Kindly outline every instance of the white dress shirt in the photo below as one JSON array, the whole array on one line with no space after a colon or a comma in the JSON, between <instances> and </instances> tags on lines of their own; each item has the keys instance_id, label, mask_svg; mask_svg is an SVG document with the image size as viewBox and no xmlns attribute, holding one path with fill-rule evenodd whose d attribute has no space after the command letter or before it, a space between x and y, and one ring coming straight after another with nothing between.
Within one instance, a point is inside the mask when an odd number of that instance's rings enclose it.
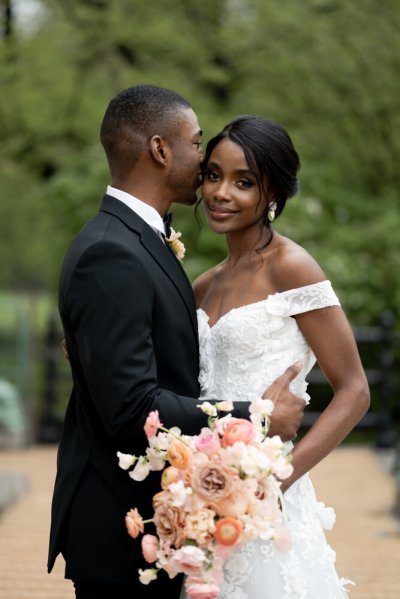
<instances>
[{"instance_id":1,"label":"white dress shirt","mask_svg":"<svg viewBox=\"0 0 400 599\"><path fill-rule=\"evenodd\" d=\"M155 208L126 192L111 186L107 186L107 194L122 202L126 205L145 221L157 234L165 235L165 226L162 218Z\"/></svg>"}]
</instances>

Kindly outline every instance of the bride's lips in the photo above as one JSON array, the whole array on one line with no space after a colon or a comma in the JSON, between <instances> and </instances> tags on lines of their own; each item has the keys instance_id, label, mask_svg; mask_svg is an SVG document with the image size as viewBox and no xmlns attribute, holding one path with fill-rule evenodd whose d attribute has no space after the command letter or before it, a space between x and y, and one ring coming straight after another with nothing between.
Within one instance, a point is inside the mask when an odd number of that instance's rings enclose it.
<instances>
[{"instance_id":1,"label":"bride's lips","mask_svg":"<svg viewBox=\"0 0 400 599\"><path fill-rule=\"evenodd\" d=\"M210 215L213 219L220 220L224 220L238 213L236 212L238 211L231 210L227 208L220 206L213 205L207 204L208 211Z\"/></svg>"}]
</instances>

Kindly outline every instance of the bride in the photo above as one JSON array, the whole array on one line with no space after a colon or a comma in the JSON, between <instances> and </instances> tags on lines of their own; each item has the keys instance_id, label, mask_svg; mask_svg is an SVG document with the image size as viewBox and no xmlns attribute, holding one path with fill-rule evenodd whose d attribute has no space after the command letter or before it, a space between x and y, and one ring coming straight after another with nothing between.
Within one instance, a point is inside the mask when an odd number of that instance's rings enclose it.
<instances>
[{"instance_id":1,"label":"bride","mask_svg":"<svg viewBox=\"0 0 400 599\"><path fill-rule=\"evenodd\" d=\"M308 472L342 441L370 406L368 386L351 328L340 306L338 299L320 267L304 249L272 228L272 223L283 211L287 199L296 194L299 159L288 134L279 124L257 116L246 115L235 118L207 145L204 166L203 201L208 224L215 233L226 235L227 258L195 280L194 289L197 301L201 356L200 380L203 398L248 401L260 396L265 388L293 362L302 361L302 370L292 384L292 391L308 400L306 376L317 359L333 391L332 400L313 426L293 447L294 474L282 484L292 536L292 547L289 552L281 552L271 543L257 541L240 548L226 563L221 599L338 599L347 597L343 579L339 579L335 569L335 554L326 541L323 528L333 524L334 512L317 501Z\"/></svg>"}]
</instances>

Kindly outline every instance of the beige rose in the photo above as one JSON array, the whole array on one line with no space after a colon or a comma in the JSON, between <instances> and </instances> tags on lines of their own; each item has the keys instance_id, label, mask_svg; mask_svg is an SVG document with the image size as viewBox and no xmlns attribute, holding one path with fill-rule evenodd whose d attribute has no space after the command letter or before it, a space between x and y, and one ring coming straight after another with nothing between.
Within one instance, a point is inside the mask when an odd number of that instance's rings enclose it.
<instances>
[{"instance_id":1,"label":"beige rose","mask_svg":"<svg viewBox=\"0 0 400 599\"><path fill-rule=\"evenodd\" d=\"M208 502L216 502L230 494L234 481L234 474L232 469L216 462L208 462L193 469L192 478L192 487L195 492Z\"/></svg>"},{"instance_id":2,"label":"beige rose","mask_svg":"<svg viewBox=\"0 0 400 599\"><path fill-rule=\"evenodd\" d=\"M159 501L153 517L153 521L156 527L157 533L161 540L170 542L175 548L179 548L182 544L185 538L183 530L185 520L183 511L180 507L172 505L170 498L165 501Z\"/></svg>"}]
</instances>

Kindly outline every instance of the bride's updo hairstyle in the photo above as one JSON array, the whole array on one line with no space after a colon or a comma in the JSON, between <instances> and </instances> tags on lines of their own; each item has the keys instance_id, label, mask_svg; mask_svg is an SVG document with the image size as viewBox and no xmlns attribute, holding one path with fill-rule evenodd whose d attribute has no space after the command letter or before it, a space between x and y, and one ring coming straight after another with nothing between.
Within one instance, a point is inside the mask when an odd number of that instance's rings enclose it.
<instances>
[{"instance_id":1,"label":"bride's updo hairstyle","mask_svg":"<svg viewBox=\"0 0 400 599\"><path fill-rule=\"evenodd\" d=\"M241 115L236 117L226 125L222 131L207 143L203 168L205 169L214 148L222 141L227 139L239 145L242 149L250 169L254 172L260 192L268 198L268 202L276 201L276 218L283 210L288 198L295 196L298 191L298 184L297 173L300 167L300 161L291 139L286 131L282 126L275 122L256 115ZM269 227L268 212L268 206L263 215L263 223Z\"/></svg>"}]
</instances>

